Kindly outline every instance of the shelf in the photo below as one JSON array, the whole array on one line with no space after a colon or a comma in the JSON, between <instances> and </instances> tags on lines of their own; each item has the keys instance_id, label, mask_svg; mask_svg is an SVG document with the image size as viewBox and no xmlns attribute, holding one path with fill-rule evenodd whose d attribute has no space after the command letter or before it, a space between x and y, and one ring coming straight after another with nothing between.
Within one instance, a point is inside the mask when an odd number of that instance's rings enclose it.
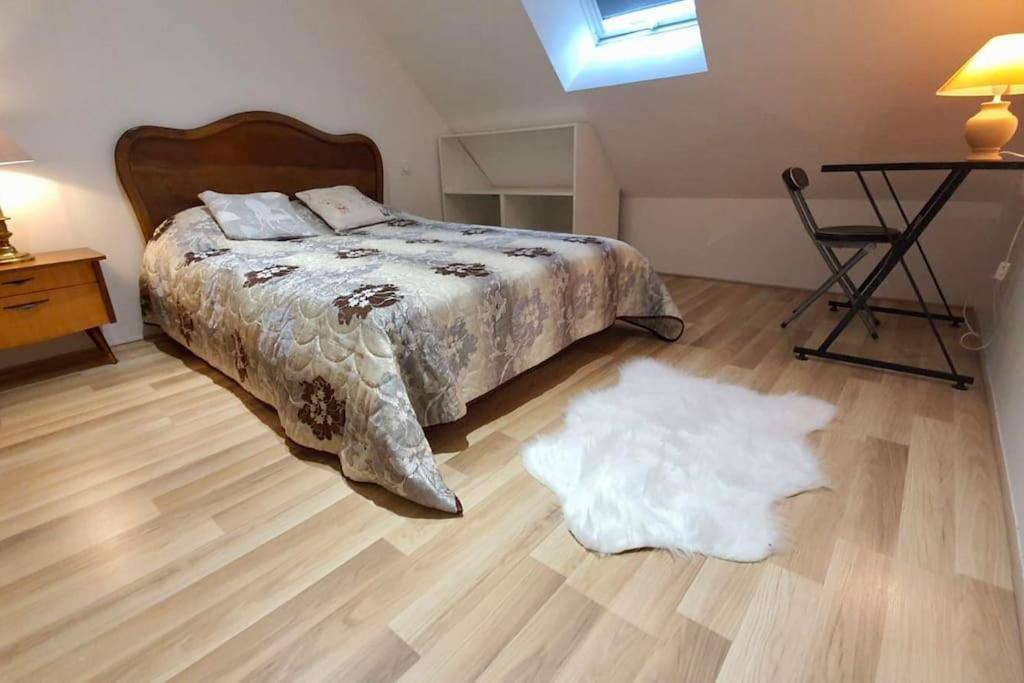
<instances>
[{"instance_id":1,"label":"shelf","mask_svg":"<svg viewBox=\"0 0 1024 683\"><path fill-rule=\"evenodd\" d=\"M501 197L493 195L471 194L444 194L444 207L445 219L452 222L476 225L501 225L501 216L500 209Z\"/></svg>"},{"instance_id":2,"label":"shelf","mask_svg":"<svg viewBox=\"0 0 1024 683\"><path fill-rule=\"evenodd\" d=\"M443 194L450 195L476 195L499 196L503 195L522 196L573 196L574 193L572 188L525 188L501 187L497 188L454 190L446 190Z\"/></svg>"},{"instance_id":3,"label":"shelf","mask_svg":"<svg viewBox=\"0 0 1024 683\"><path fill-rule=\"evenodd\" d=\"M508 129L493 131L480 131L448 134L440 136L441 139L455 139L459 140L469 138L489 136L504 136L524 134L532 135L541 132L550 131L569 130L574 129L576 124L570 123L568 124L558 124L546 126Z\"/></svg>"},{"instance_id":4,"label":"shelf","mask_svg":"<svg viewBox=\"0 0 1024 683\"><path fill-rule=\"evenodd\" d=\"M439 138L439 153L443 215L447 221L618 237L621 190L608 164L596 134L589 124L575 123L543 127L449 135Z\"/></svg>"},{"instance_id":5,"label":"shelf","mask_svg":"<svg viewBox=\"0 0 1024 683\"><path fill-rule=\"evenodd\" d=\"M573 197L554 195L526 195L504 194L499 197L500 220L503 226L514 228L541 230L564 233L573 233Z\"/></svg>"}]
</instances>

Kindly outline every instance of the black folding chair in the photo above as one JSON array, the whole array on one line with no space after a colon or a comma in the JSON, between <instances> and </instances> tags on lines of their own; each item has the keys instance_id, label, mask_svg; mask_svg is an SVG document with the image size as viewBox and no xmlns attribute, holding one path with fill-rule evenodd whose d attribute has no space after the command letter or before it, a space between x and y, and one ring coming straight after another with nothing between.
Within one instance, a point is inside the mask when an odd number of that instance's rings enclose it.
<instances>
[{"instance_id":1,"label":"black folding chair","mask_svg":"<svg viewBox=\"0 0 1024 683\"><path fill-rule=\"evenodd\" d=\"M889 245L900 233L894 229L878 225L845 225L821 228L815 221L803 193L809 184L807 173L802 168L789 168L783 172L782 177L802 223L813 243L831 272L831 276L780 325L785 328L803 314L812 304L838 283L850 303L856 296L859 290L849 275L850 271L879 244ZM859 316L873 338L878 339L877 325L879 321L866 309L860 312ZM856 249L854 255L844 262L836 254L835 249Z\"/></svg>"}]
</instances>

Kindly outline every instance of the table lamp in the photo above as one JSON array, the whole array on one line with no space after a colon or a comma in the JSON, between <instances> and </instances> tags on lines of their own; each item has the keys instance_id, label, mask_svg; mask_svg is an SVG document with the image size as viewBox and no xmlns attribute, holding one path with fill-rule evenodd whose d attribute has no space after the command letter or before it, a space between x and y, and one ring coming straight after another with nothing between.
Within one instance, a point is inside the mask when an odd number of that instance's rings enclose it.
<instances>
[{"instance_id":1,"label":"table lamp","mask_svg":"<svg viewBox=\"0 0 1024 683\"><path fill-rule=\"evenodd\" d=\"M20 252L10 244L11 234L7 228L6 222L8 218L3 215L2 209L0 209L0 265L28 261L34 258L31 254ZM31 162L32 158L1 130L0 132L0 166L22 163Z\"/></svg>"},{"instance_id":2,"label":"table lamp","mask_svg":"<svg viewBox=\"0 0 1024 683\"><path fill-rule=\"evenodd\" d=\"M1004 96L1024 93L1024 33L997 36L989 41L936 92L941 96L993 96L992 100L981 105L981 111L968 121L966 127L966 139L972 151L968 159L982 161L1001 161L1000 151L1013 137L1017 130L1018 118L1009 111L1010 102L1002 100Z\"/></svg>"}]
</instances>

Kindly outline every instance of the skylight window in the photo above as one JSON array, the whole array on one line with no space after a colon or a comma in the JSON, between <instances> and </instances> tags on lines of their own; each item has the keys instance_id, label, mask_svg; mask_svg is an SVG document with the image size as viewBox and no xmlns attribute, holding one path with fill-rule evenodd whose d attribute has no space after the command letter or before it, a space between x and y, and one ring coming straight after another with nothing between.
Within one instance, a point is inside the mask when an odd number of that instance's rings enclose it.
<instances>
[{"instance_id":1,"label":"skylight window","mask_svg":"<svg viewBox=\"0 0 1024 683\"><path fill-rule=\"evenodd\" d=\"M639 35L682 26L696 22L697 18L695 0L582 0L597 38L601 41L629 35Z\"/></svg>"},{"instance_id":2,"label":"skylight window","mask_svg":"<svg viewBox=\"0 0 1024 683\"><path fill-rule=\"evenodd\" d=\"M697 14L696 0L521 0L564 90L568 92L702 73L708 70Z\"/></svg>"}]
</instances>

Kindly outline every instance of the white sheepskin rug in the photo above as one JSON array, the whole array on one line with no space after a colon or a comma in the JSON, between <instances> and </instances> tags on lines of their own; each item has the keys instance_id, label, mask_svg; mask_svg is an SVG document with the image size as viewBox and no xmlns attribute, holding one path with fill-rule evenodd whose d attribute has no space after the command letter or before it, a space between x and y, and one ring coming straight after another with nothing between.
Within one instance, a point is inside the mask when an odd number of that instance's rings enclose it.
<instances>
[{"instance_id":1,"label":"white sheepskin rug","mask_svg":"<svg viewBox=\"0 0 1024 683\"><path fill-rule=\"evenodd\" d=\"M558 495L569 530L583 546L601 553L616 553L635 548L658 547L682 553L700 553L737 561L761 561L778 548L784 531L773 505L783 498L828 485L805 435L829 425L836 407L820 400L795 394L772 396L707 379L689 376L655 360L643 359L623 365L618 386L574 398L567 411L564 431L540 437L526 445L521 453L526 470Z\"/></svg>"}]
</instances>

